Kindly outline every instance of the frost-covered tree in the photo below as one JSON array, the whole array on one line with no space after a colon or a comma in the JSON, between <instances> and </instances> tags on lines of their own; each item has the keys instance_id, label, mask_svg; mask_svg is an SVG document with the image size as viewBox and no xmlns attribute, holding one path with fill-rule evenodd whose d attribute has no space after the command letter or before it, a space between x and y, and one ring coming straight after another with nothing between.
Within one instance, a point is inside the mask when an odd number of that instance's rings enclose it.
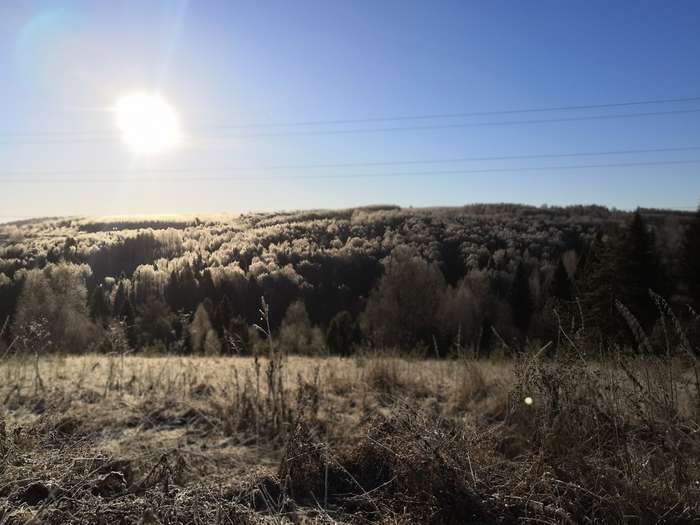
<instances>
[{"instance_id":1,"label":"frost-covered tree","mask_svg":"<svg viewBox=\"0 0 700 525\"><path fill-rule=\"evenodd\" d=\"M90 272L86 265L61 264L49 265L41 271L37 269L26 272L14 320L13 333L31 345L29 341L32 323L40 321L44 323L52 348L63 351L79 352L87 350L95 335L95 327L89 318L87 302L87 292L85 281ZM27 352L34 349L26 347Z\"/></svg>"},{"instance_id":2,"label":"frost-covered tree","mask_svg":"<svg viewBox=\"0 0 700 525\"><path fill-rule=\"evenodd\" d=\"M221 343L211 322L209 314L203 302L197 308L193 318L189 326L189 333L192 351L196 354L217 355L221 352Z\"/></svg>"},{"instance_id":3,"label":"frost-covered tree","mask_svg":"<svg viewBox=\"0 0 700 525\"><path fill-rule=\"evenodd\" d=\"M278 339L279 344L283 351L290 353L316 355L324 352L325 347L322 333L318 327L312 326L305 306L302 301L295 301L288 307L280 327Z\"/></svg>"},{"instance_id":4,"label":"frost-covered tree","mask_svg":"<svg viewBox=\"0 0 700 525\"><path fill-rule=\"evenodd\" d=\"M442 339L446 349L448 345L458 352L477 347L482 319L482 313L475 295L467 283L461 282L455 287L447 287L439 309L439 316Z\"/></svg>"},{"instance_id":5,"label":"frost-covered tree","mask_svg":"<svg viewBox=\"0 0 700 525\"><path fill-rule=\"evenodd\" d=\"M393 250L386 262L386 271L377 288L371 292L361 323L364 332L377 347L390 347L395 346L409 348L419 343L432 345L433 336L437 333L438 310L445 287L445 281L437 264L428 262L409 248L403 246Z\"/></svg>"}]
</instances>

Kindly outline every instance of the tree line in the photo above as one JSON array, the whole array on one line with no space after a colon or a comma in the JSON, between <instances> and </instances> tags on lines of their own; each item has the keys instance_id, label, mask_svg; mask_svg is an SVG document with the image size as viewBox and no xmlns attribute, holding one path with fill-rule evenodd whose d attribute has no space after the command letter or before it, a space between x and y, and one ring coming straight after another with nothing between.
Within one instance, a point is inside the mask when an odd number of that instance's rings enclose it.
<instances>
[{"instance_id":1,"label":"tree line","mask_svg":"<svg viewBox=\"0 0 700 525\"><path fill-rule=\"evenodd\" d=\"M411 210L388 206L346 210L244 215L230 218L154 221L54 219L0 227L0 324L5 320L2 345L17 352L46 351L152 351L191 354L251 353L262 343L253 325L260 322L260 298L270 304L269 323L280 343L291 352L348 354L359 348L417 350L439 356L465 352L486 356L502 345L521 350L530 341L556 341L562 326L581 328L603 348L613 344L630 345L636 341L618 307L622 303L646 333L660 337L659 307L649 289L669 301L679 314L692 321L700 303L700 215L643 210L630 214L600 207L540 208L512 205L481 205L472 207Z\"/></svg>"}]
</instances>

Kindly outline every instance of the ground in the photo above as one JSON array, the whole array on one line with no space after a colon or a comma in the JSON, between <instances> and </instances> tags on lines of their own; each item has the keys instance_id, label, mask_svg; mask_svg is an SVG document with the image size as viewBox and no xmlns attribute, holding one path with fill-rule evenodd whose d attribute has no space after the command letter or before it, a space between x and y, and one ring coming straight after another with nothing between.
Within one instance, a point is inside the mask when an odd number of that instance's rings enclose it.
<instances>
[{"instance_id":1,"label":"ground","mask_svg":"<svg viewBox=\"0 0 700 525\"><path fill-rule=\"evenodd\" d=\"M624 360L616 364L581 362L575 358L552 360L536 355L508 360L432 360L362 355L344 359L275 356L273 360L236 357L49 356L40 358L6 358L1 366L3 411L0 482L0 523L368 523L457 523L700 522L700 436L692 369L687 362Z\"/></svg>"}]
</instances>

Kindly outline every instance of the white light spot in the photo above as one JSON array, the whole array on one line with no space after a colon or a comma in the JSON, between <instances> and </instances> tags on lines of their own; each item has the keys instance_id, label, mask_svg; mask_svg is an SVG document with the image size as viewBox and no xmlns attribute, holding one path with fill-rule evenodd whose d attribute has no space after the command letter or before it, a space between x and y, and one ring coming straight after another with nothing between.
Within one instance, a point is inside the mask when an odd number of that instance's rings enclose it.
<instances>
[{"instance_id":1,"label":"white light spot","mask_svg":"<svg viewBox=\"0 0 700 525\"><path fill-rule=\"evenodd\" d=\"M132 151L137 154L155 154L174 147L180 142L181 134L177 116L173 108L159 95L144 93L135 93L119 99L114 109L117 117L117 124L122 134L123 140Z\"/></svg>"}]
</instances>

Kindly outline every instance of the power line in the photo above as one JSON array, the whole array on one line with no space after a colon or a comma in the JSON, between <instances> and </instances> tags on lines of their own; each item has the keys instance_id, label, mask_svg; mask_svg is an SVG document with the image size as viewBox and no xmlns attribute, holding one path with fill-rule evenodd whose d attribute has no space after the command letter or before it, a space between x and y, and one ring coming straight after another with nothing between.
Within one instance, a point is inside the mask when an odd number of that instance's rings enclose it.
<instances>
[{"instance_id":1,"label":"power line","mask_svg":"<svg viewBox=\"0 0 700 525\"><path fill-rule=\"evenodd\" d=\"M416 126L407 126L326 130L277 132L225 134L215 135L204 135L203 138L208 139L258 138L263 137L337 135L373 133L383 133L448 129L461 129L475 127L490 127L516 125L524 125L586 121L594 121L646 117L690 114L700 112L700 108L692 109L652 112L631 113L608 115L598 115L525 120L507 121L492 121L465 123ZM47 140L25 141L0 140L0 144L24 145L53 144L63 145L70 144L110 143L113 139L86 139Z\"/></svg>"},{"instance_id":2,"label":"power line","mask_svg":"<svg viewBox=\"0 0 700 525\"><path fill-rule=\"evenodd\" d=\"M371 173L359 174L296 175L261 176L255 175L240 177L207 176L147 179L140 178L94 179L96 178L80 179L2 179L2 183L56 183L107 184L135 181L146 183L209 181L252 181L275 180L326 179L350 179L450 175L458 175L542 171L575 170L582 169L615 168L700 164L700 159L690 159L688 160L674 160L600 164L548 166L532 167L496 168L465 170L455 170Z\"/></svg>"},{"instance_id":3,"label":"power line","mask_svg":"<svg viewBox=\"0 0 700 525\"><path fill-rule=\"evenodd\" d=\"M681 147L651 148L555 153L470 157L458 157L430 159L393 160L385 161L334 163L297 164L237 167L183 168L160 168L137 170L43 170L3 171L0 175L0 181L4 180L3 175L71 175L84 173L93 175L102 174L126 174L191 173L241 171L272 171L294 169L317 169L375 167L409 165L442 164L472 162L512 160L528 160L553 158L568 158L598 156L611 156L658 153L699 151L700 146L686 146Z\"/></svg>"},{"instance_id":4,"label":"power line","mask_svg":"<svg viewBox=\"0 0 700 525\"><path fill-rule=\"evenodd\" d=\"M486 116L543 112L549 112L579 110L598 109L618 107L700 101L700 97L687 97L685 98L677 98L634 101L600 104L575 105L488 111L445 113L383 117L348 119L304 121L274 124L221 125L215 127L222 128L238 129L245 128L314 126L319 125L333 125L380 122L442 119L462 118L478 116Z\"/></svg>"},{"instance_id":5,"label":"power line","mask_svg":"<svg viewBox=\"0 0 700 525\"><path fill-rule=\"evenodd\" d=\"M510 109L502 110L436 113L377 117L340 119L294 121L283 123L259 123L196 125L190 129L246 129L298 127L354 124L365 123L447 119L515 114L583 110L652 105L700 101L700 96L689 97L640 100L598 104L589 104ZM116 132L99 130L85 131L63 131L22 132L0 133L0 138L14 137L19 138L30 138L34 136L67 136L104 135L113 136Z\"/></svg>"},{"instance_id":6,"label":"power line","mask_svg":"<svg viewBox=\"0 0 700 525\"><path fill-rule=\"evenodd\" d=\"M359 128L335 130L325 130L290 132L277 132L242 134L223 134L216 138L253 138L260 137L293 136L336 135L372 133L382 133L450 129L460 129L476 127L487 127L557 123L581 121L593 121L644 117L676 115L696 113L700 112L700 108L695 109L652 112L631 113L610 115L598 115L554 118L550 119L537 119L509 121L491 121L464 123L411 126L382 127L378 128Z\"/></svg>"},{"instance_id":7,"label":"power line","mask_svg":"<svg viewBox=\"0 0 700 525\"><path fill-rule=\"evenodd\" d=\"M583 121L593 121L675 115L690 114L700 112L700 108L692 109L668 111L632 113L609 115L599 115L555 118L551 119L534 119L528 120L481 122L411 126L382 127L374 128L360 128L329 130L299 131L227 134L213 135L203 135L204 139L221 139L274 137L289 136L310 136L360 134L371 133L391 133L396 132L459 129L478 127L489 127L557 123ZM106 139L76 139L74 140L34 141L12 142L12 144L71 144L94 143L105 143L111 141Z\"/></svg>"}]
</instances>

